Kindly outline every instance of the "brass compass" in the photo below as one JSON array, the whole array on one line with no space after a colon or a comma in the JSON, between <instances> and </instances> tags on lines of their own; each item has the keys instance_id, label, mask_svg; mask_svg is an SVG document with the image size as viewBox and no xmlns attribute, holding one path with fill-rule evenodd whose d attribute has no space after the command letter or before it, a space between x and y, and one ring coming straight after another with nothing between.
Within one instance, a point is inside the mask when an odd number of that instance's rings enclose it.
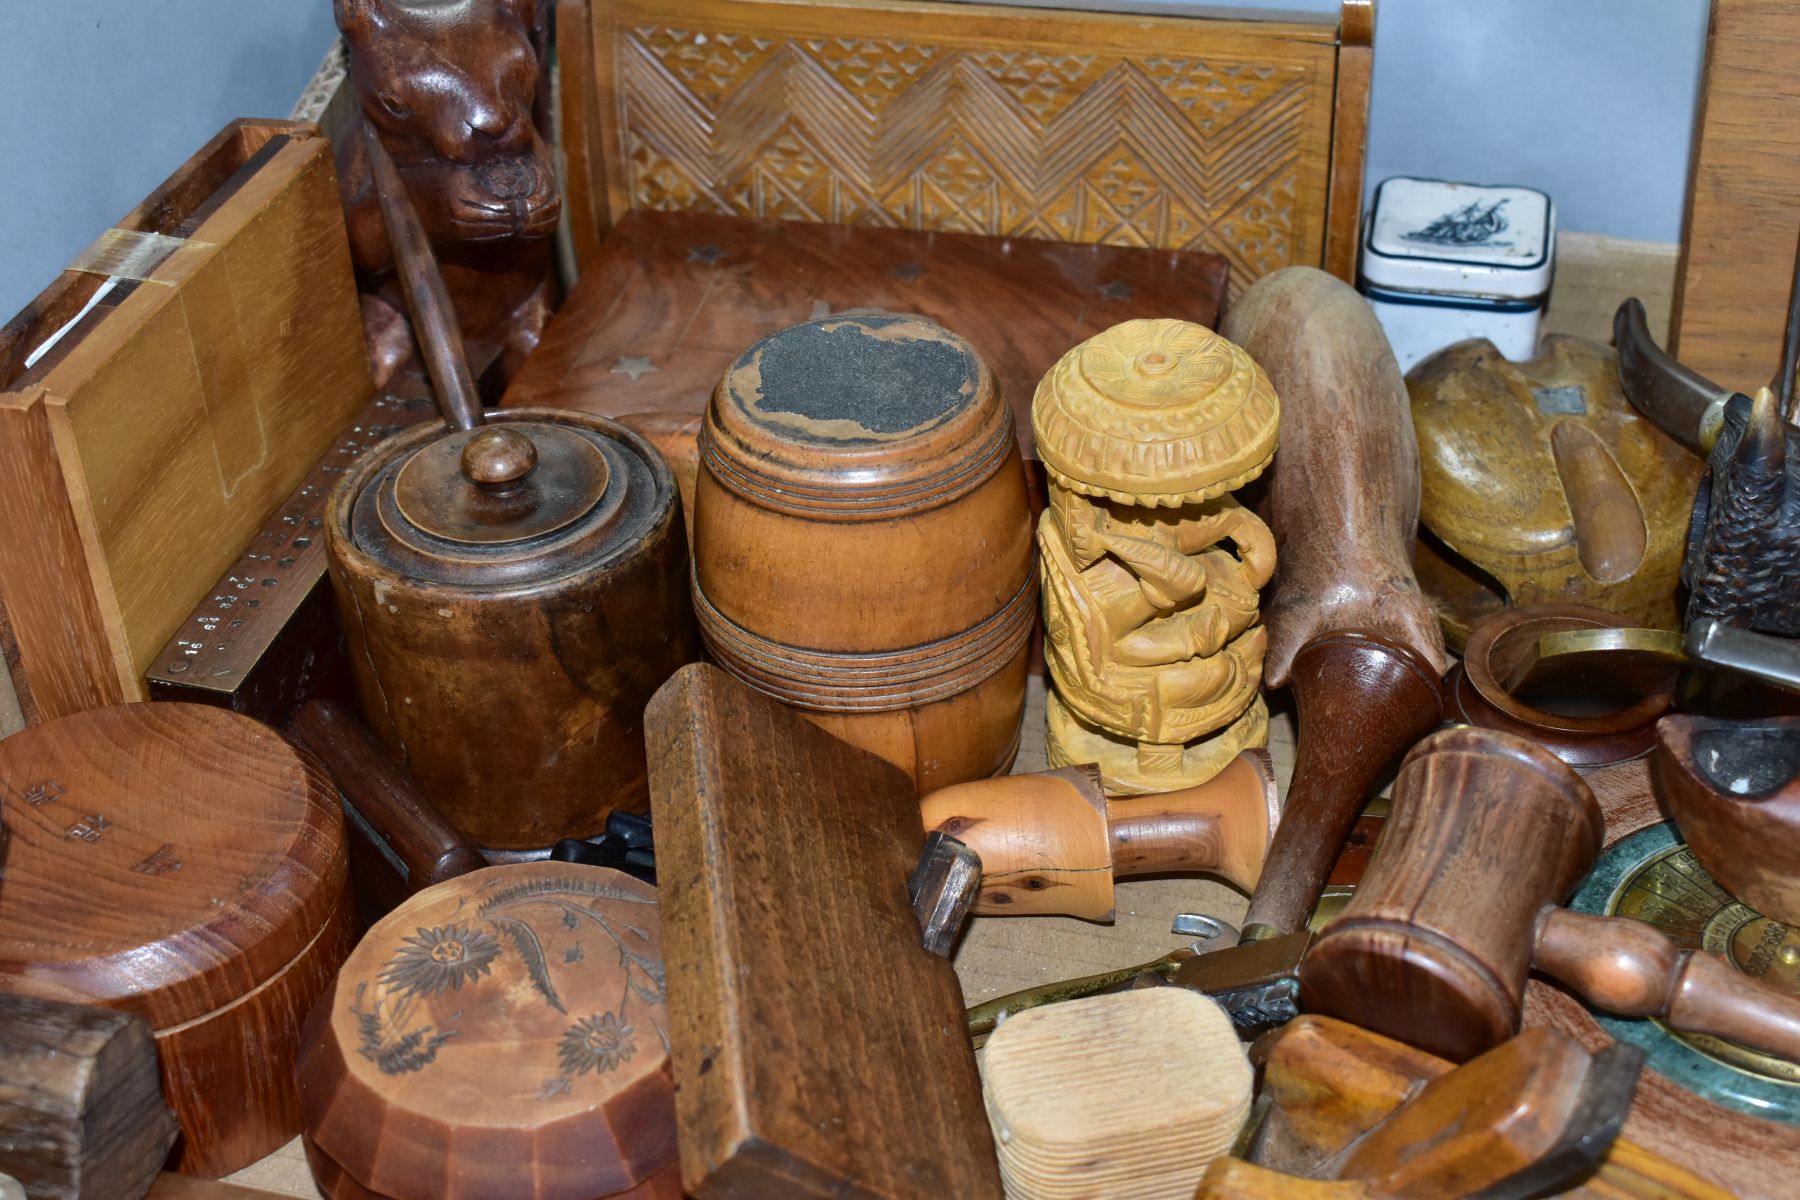
<instances>
[{"instance_id":1,"label":"brass compass","mask_svg":"<svg viewBox=\"0 0 1800 1200\"><path fill-rule=\"evenodd\" d=\"M1800 993L1800 930L1760 914L1735 898L1709 876L1669 822L1635 832L1608 849L1569 906L1583 912L1638 918L1657 927L1682 946L1721 955L1735 968L1791 992ZM1643 1047L1653 1069L1701 1096L1723 1106L1771 1120L1800 1125L1800 1066L1715 1037L1674 1031L1658 1019L1636 1020L1594 1013L1595 1020L1614 1037Z\"/></svg>"}]
</instances>

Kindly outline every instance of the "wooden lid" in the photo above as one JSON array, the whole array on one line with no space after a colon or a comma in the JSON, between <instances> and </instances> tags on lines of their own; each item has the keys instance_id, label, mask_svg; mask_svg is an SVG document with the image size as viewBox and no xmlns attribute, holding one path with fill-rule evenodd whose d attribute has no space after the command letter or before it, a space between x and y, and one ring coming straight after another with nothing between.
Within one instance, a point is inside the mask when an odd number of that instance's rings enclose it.
<instances>
[{"instance_id":1,"label":"wooden lid","mask_svg":"<svg viewBox=\"0 0 1800 1200\"><path fill-rule=\"evenodd\" d=\"M635 1186L674 1159L677 1147L666 1029L661 936L655 888L610 869L545 861L486 868L419 892L371 929L345 963L324 1013L311 1022L299 1062L303 1123L316 1148L369 1191L400 1200L444 1200L498 1194L574 1200L608 1195Z\"/></svg>"},{"instance_id":2,"label":"wooden lid","mask_svg":"<svg viewBox=\"0 0 1800 1200\"><path fill-rule=\"evenodd\" d=\"M208 706L156 702L76 713L23 731L0 743L0 786L10 838L0 890L0 990L106 1006L140 1014L158 1030L194 1019L240 997L280 971L308 945L340 902L347 872L337 790L313 762L270 729L242 715Z\"/></svg>"},{"instance_id":3,"label":"wooden lid","mask_svg":"<svg viewBox=\"0 0 1800 1200\"><path fill-rule=\"evenodd\" d=\"M1135 505L1172 506L1207 500L1243 486L1270 465L1277 443L1279 404L1268 375L1238 346L1202 326L1174 319L1139 319L1118 324L1069 351L1041 381L1033 400L1032 423L1040 459L1056 482L1080 493Z\"/></svg>"},{"instance_id":4,"label":"wooden lid","mask_svg":"<svg viewBox=\"0 0 1800 1200\"><path fill-rule=\"evenodd\" d=\"M675 498L674 479L661 455L646 439L611 421L585 413L521 409L488 414L488 425L448 433L439 425L422 426L390 439L343 478L332 494L327 519L334 554L354 554L378 567L433 582L481 586L531 585L589 567L637 545Z\"/></svg>"},{"instance_id":5,"label":"wooden lid","mask_svg":"<svg viewBox=\"0 0 1800 1200\"><path fill-rule=\"evenodd\" d=\"M977 488L1003 465L1014 448L1012 417L986 364L966 341L932 322L913 316L864 314L828 317L783 329L756 342L729 368L714 393L699 437L702 460L722 485L764 508L825 520L879 519L943 505Z\"/></svg>"}]
</instances>

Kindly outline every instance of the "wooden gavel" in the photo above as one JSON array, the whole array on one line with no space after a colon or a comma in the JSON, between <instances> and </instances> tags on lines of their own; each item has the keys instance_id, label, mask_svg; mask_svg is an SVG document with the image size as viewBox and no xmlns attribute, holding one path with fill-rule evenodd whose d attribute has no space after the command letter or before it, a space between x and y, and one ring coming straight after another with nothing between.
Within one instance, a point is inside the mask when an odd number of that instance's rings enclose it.
<instances>
[{"instance_id":1,"label":"wooden gavel","mask_svg":"<svg viewBox=\"0 0 1800 1200\"><path fill-rule=\"evenodd\" d=\"M1460 1062L1486 1050L1519 1031L1526 976L1534 968L1561 981L1598 1008L1628 1016L1658 1016L1677 1029L1722 1037L1800 1063L1800 998L1778 992L1703 952L1682 948L1643 921L1578 914L1557 906L1592 868L1603 839L1602 813L1587 783L1548 751L1522 737L1483 728L1455 727L1428 736L1405 758L1393 789L1390 816L1362 884L1343 912L1321 932L1303 959L1299 974L1304 1006Z\"/></svg>"},{"instance_id":2,"label":"wooden gavel","mask_svg":"<svg viewBox=\"0 0 1800 1200\"><path fill-rule=\"evenodd\" d=\"M1010 776L956 785L927 795L921 804L924 830L950 833L981 857L983 881L972 912L985 915L1060 914L1107 922L1114 918L1114 877L1205 871L1248 891L1257 884L1278 812L1277 790L1267 754L1259 750L1242 752L1218 775L1204 784L1168 793L1110 800L1104 794L1098 769L1090 764L1039 774Z\"/></svg>"}]
</instances>

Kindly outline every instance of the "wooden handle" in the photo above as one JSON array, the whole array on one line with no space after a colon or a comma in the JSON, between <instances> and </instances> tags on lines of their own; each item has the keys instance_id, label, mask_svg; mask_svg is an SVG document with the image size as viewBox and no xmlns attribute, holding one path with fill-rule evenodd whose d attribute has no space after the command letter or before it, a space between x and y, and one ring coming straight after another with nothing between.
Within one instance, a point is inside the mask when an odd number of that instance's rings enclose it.
<instances>
[{"instance_id":1,"label":"wooden handle","mask_svg":"<svg viewBox=\"0 0 1800 1200\"><path fill-rule=\"evenodd\" d=\"M942 831L960 840L981 857L983 883L973 911L981 915L1066 915L1104 922L1114 919L1114 876L1180 871L1212 872L1245 889L1258 882L1276 808L1274 777L1265 753L1247 750L1207 783L1177 792L1116 801L1105 799L1097 766L1088 765L1031 775L1017 775L956 785L927 795L920 805L925 831Z\"/></svg>"},{"instance_id":2,"label":"wooden handle","mask_svg":"<svg viewBox=\"0 0 1800 1200\"><path fill-rule=\"evenodd\" d=\"M1420 653L1371 631L1353 631L1326 635L1307 644L1295 658L1290 676L1297 707L1297 758L1293 781L1246 918L1245 937L1254 939L1298 931L1307 920L1353 822L1387 765L1440 722L1444 696L1441 677Z\"/></svg>"},{"instance_id":3,"label":"wooden handle","mask_svg":"<svg viewBox=\"0 0 1800 1200\"><path fill-rule=\"evenodd\" d=\"M1533 966L1562 981L1595 1006L1626 1016L1659 1016L1677 1029L1724 1038L1800 1064L1800 998L1777 990L1735 970L1711 955L1681 948L1648 923L1623 918L1594 916L1549 906L1539 918Z\"/></svg>"},{"instance_id":4,"label":"wooden handle","mask_svg":"<svg viewBox=\"0 0 1800 1200\"><path fill-rule=\"evenodd\" d=\"M331 701L315 700L304 706L287 731L292 740L319 759L336 782L354 812L405 867L409 893L483 867L486 860L429 801L412 777L394 763L350 711Z\"/></svg>"},{"instance_id":5,"label":"wooden handle","mask_svg":"<svg viewBox=\"0 0 1800 1200\"><path fill-rule=\"evenodd\" d=\"M1222 1158L1213 1160L1200 1182L1194 1200L1373 1200L1374 1195L1362 1182L1353 1180L1331 1181L1302 1178L1233 1158Z\"/></svg>"},{"instance_id":6,"label":"wooden handle","mask_svg":"<svg viewBox=\"0 0 1800 1200\"><path fill-rule=\"evenodd\" d=\"M1314 268L1288 267L1261 277L1233 303L1220 331L1265 368L1281 401L1281 445L1272 469L1268 495L1269 519L1278 545L1279 570L1262 612L1270 634L1263 675L1270 686L1282 686L1303 646L1337 630L1363 629L1412 649L1440 676L1447 665L1438 618L1417 584L1410 562L1420 503L1419 456L1405 384L1390 344L1367 302L1352 287Z\"/></svg>"},{"instance_id":7,"label":"wooden handle","mask_svg":"<svg viewBox=\"0 0 1800 1200\"><path fill-rule=\"evenodd\" d=\"M377 199L393 250L396 269L422 355L434 388L439 409L450 428L465 431L483 425L484 414L466 361L458 319L428 239L393 161L372 123L363 124Z\"/></svg>"},{"instance_id":8,"label":"wooden handle","mask_svg":"<svg viewBox=\"0 0 1800 1200\"><path fill-rule=\"evenodd\" d=\"M1257 885L1279 812L1279 799L1271 761L1264 750L1243 751L1219 774L1204 784L1170 793L1106 801L1106 816L1114 878L1170 872L1208 871L1247 891Z\"/></svg>"}]
</instances>

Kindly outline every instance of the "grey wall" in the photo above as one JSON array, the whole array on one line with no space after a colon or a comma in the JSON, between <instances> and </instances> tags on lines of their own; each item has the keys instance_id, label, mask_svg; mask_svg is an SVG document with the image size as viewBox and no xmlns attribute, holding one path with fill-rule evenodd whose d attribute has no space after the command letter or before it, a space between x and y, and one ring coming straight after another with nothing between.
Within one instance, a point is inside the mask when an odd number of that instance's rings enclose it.
<instances>
[{"instance_id":1,"label":"grey wall","mask_svg":"<svg viewBox=\"0 0 1800 1200\"><path fill-rule=\"evenodd\" d=\"M129 210L229 120L239 116L285 117L334 36L329 0L3 0L6 27L0 38L0 262L0 323L30 301L71 259Z\"/></svg>"},{"instance_id":2,"label":"grey wall","mask_svg":"<svg viewBox=\"0 0 1800 1200\"><path fill-rule=\"evenodd\" d=\"M1563 228L1659 242L1677 241L1708 0L1379 0L1368 179L1403 173L1538 186L1554 195ZM6 0L6 34L0 37L0 146L8 165L0 191L0 320L20 308L68 262L232 116L285 116L332 36L329 0ZM1066 7L1177 11L1199 7L1188 0L1037 0ZM1239 8L1335 12L1337 0L1230 0Z\"/></svg>"}]
</instances>

